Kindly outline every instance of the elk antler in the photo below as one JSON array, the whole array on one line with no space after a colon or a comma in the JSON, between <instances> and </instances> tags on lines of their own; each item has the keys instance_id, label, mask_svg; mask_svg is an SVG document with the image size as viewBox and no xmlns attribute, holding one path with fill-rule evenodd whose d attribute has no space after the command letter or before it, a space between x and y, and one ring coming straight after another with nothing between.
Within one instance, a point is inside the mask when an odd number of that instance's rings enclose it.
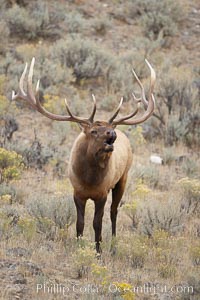
<instances>
[{"instance_id":1,"label":"elk antler","mask_svg":"<svg viewBox=\"0 0 200 300\"><path fill-rule=\"evenodd\" d=\"M135 76L136 80L140 87L141 91L141 98L136 98L134 94L132 94L134 99L137 103L137 109L132 113L126 116L120 118L116 120L114 120L118 114L122 105L123 101L122 97L119 105L117 109L111 118L110 117L109 123L116 126L117 125L135 125L143 122L149 118L153 112L154 110L155 103L155 99L153 94L154 84L155 86L156 75L154 70L146 58L145 61L150 69L151 73L151 79L150 86L149 97L148 101L146 100L144 88L141 82L137 76L134 70L132 70L133 75ZM143 115L131 120L128 120L137 114L139 109L140 102L141 102L145 105L144 106L146 109Z\"/></svg>"},{"instance_id":2,"label":"elk antler","mask_svg":"<svg viewBox=\"0 0 200 300\"><path fill-rule=\"evenodd\" d=\"M35 58L32 58L32 59L28 75L27 84L27 95L24 89L24 81L26 74L28 65L26 64L23 72L20 79L19 84L19 89L16 95L14 91L13 90L12 95L12 100L15 100L19 98L26 101L30 104L32 108L36 110L45 116L53 120L62 121L69 121L84 124L89 125L93 123L94 117L96 110L96 100L94 95L92 95L93 101L94 103L92 112L89 118L83 118L76 116L74 116L70 110L66 100L65 98L65 103L67 111L69 115L60 115L52 113L48 111L42 106L38 96L39 90L39 81L40 83L39 79L36 86L36 94L34 95L32 83L33 72L35 60Z\"/></svg>"}]
</instances>

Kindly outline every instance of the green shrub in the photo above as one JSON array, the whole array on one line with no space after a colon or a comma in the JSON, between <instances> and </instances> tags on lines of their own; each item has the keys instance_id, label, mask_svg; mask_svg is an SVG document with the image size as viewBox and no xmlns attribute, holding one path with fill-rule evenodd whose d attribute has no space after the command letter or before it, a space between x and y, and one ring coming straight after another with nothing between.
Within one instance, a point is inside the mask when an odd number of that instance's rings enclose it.
<instances>
[{"instance_id":1,"label":"green shrub","mask_svg":"<svg viewBox=\"0 0 200 300\"><path fill-rule=\"evenodd\" d=\"M36 221L28 216L23 216L25 217L20 217L18 222L17 225L19 230L23 235L26 240L27 240L29 244L33 238L36 234Z\"/></svg>"},{"instance_id":2,"label":"green shrub","mask_svg":"<svg viewBox=\"0 0 200 300\"><path fill-rule=\"evenodd\" d=\"M148 247L146 244L145 240L142 239L144 238L138 237L133 237L135 238L131 240L131 245L130 258L130 262L133 268L141 268L144 266L145 260L147 256L148 251Z\"/></svg>"},{"instance_id":3,"label":"green shrub","mask_svg":"<svg viewBox=\"0 0 200 300\"><path fill-rule=\"evenodd\" d=\"M177 270L175 266L173 265L175 264L169 263L160 263L159 267L158 268L158 273L160 277L166 279L170 278L175 277L175 276L177 272Z\"/></svg>"},{"instance_id":4,"label":"green shrub","mask_svg":"<svg viewBox=\"0 0 200 300\"><path fill-rule=\"evenodd\" d=\"M114 56L110 59L110 63L106 73L106 89L108 94L118 94L119 96L123 96L126 101L131 101L133 109L137 106L132 96L133 91L139 98L141 93L141 92L135 78L131 71L133 67L137 75L143 83L146 90L147 85L148 86L147 90L148 92L149 84L150 74L147 66L145 65L144 60L150 52L155 50L154 46L150 47L146 46L146 50L144 47L144 43L133 41L133 49L124 52L118 56ZM155 42L155 48L157 44Z\"/></svg>"},{"instance_id":5,"label":"green shrub","mask_svg":"<svg viewBox=\"0 0 200 300\"><path fill-rule=\"evenodd\" d=\"M106 283L109 278L109 272L107 267L106 266L94 263L91 266L91 272L94 279L95 283L104 285L104 287Z\"/></svg>"},{"instance_id":6,"label":"green shrub","mask_svg":"<svg viewBox=\"0 0 200 300\"><path fill-rule=\"evenodd\" d=\"M117 243L116 252L116 256L121 260L128 262L131 267L135 269L136 268L143 268L145 262L148 254L149 249L148 248L148 241L147 237L143 235L139 235L136 233L131 234L131 236L130 233L126 236L124 235L122 240L118 240Z\"/></svg>"},{"instance_id":7,"label":"green shrub","mask_svg":"<svg viewBox=\"0 0 200 300\"><path fill-rule=\"evenodd\" d=\"M17 35L21 36L29 38L27 39L35 38L35 37L37 34L37 25L32 18L31 19L28 12L25 8L21 8L17 5L15 5L7 11L6 16L10 29L11 34L13 35Z\"/></svg>"},{"instance_id":8,"label":"green shrub","mask_svg":"<svg viewBox=\"0 0 200 300\"><path fill-rule=\"evenodd\" d=\"M63 229L66 230L66 235L69 227L74 223L75 219L75 208L73 200L71 196L56 194L58 195L43 195L35 193L35 195L30 196L27 201L26 205L30 214L34 216L39 232L44 233L47 239L53 239L60 238L60 234L63 235Z\"/></svg>"},{"instance_id":9,"label":"green shrub","mask_svg":"<svg viewBox=\"0 0 200 300\"><path fill-rule=\"evenodd\" d=\"M23 61L17 59L14 52L10 52L8 51L5 56L1 61L0 59L0 71L2 74L6 74L4 76L5 79L4 90L3 94L5 98L7 95L7 103L11 104L9 100L8 99L11 99L11 96L12 90L18 91L19 81L20 76L24 70L25 64L21 62ZM13 116L16 112L16 110L12 108L14 107L15 109L14 105L14 101L10 107L10 112L11 112Z\"/></svg>"},{"instance_id":10,"label":"green shrub","mask_svg":"<svg viewBox=\"0 0 200 300\"><path fill-rule=\"evenodd\" d=\"M173 147L168 147L170 148L165 148L164 151L163 156L163 160L164 164L169 165L171 165L174 161L175 163L176 157L175 152L175 148Z\"/></svg>"},{"instance_id":11,"label":"green shrub","mask_svg":"<svg viewBox=\"0 0 200 300\"><path fill-rule=\"evenodd\" d=\"M43 57L38 52L38 56L39 58L37 64L37 69L35 73L35 78L40 78L41 88L42 91L46 94L57 95L59 92L59 88L61 84L64 84L69 83L72 77L71 72L70 70L63 67L61 65L59 62L55 62L50 58L52 57L43 59Z\"/></svg>"},{"instance_id":12,"label":"green shrub","mask_svg":"<svg viewBox=\"0 0 200 300\"><path fill-rule=\"evenodd\" d=\"M8 99L4 96L5 92L6 85L6 81L7 79L5 75L0 75L0 116L3 117L8 110L10 103Z\"/></svg>"},{"instance_id":13,"label":"green shrub","mask_svg":"<svg viewBox=\"0 0 200 300\"><path fill-rule=\"evenodd\" d=\"M18 179L20 175L21 170L23 165L23 161L22 156L18 154L14 151L9 151L3 148L0 148L0 173L1 175L0 182L4 181L8 181L14 179Z\"/></svg>"},{"instance_id":14,"label":"green shrub","mask_svg":"<svg viewBox=\"0 0 200 300\"><path fill-rule=\"evenodd\" d=\"M15 188L10 185L3 183L1 184L0 193L0 197L4 195L9 195L13 198L15 198L16 192Z\"/></svg>"},{"instance_id":15,"label":"green shrub","mask_svg":"<svg viewBox=\"0 0 200 300\"><path fill-rule=\"evenodd\" d=\"M82 79L86 79L98 77L104 75L106 69L110 63L109 61L110 57L106 52L101 49L94 43L86 39L84 40L79 37L75 37L67 40L61 40L53 46L52 51L54 58L58 59L63 67L73 68L73 73L78 83Z\"/></svg>"},{"instance_id":16,"label":"green shrub","mask_svg":"<svg viewBox=\"0 0 200 300\"><path fill-rule=\"evenodd\" d=\"M74 12L68 12L65 16L64 25L69 33L79 33L84 31L87 27L87 22L82 16L80 13L76 12L72 11Z\"/></svg>"},{"instance_id":17,"label":"green shrub","mask_svg":"<svg viewBox=\"0 0 200 300\"><path fill-rule=\"evenodd\" d=\"M140 79L146 78L146 76L149 76L148 68L146 68L144 64L144 60L146 56L143 46L138 49L135 42L135 40L133 44L133 49L126 51L119 56L115 56L110 62L110 66L108 69L106 80L107 78L107 89L108 93L112 92L114 93L118 93L126 99L124 100L130 100L133 104L134 108L135 103L132 97L132 91L137 95L138 88L138 84L136 84L136 80L131 71L133 68ZM136 91L134 90L136 87ZM140 96L140 89L139 94Z\"/></svg>"},{"instance_id":18,"label":"green shrub","mask_svg":"<svg viewBox=\"0 0 200 300\"><path fill-rule=\"evenodd\" d=\"M125 282L113 282L112 284L114 285L116 289L113 294L113 298L114 296L117 300L118 299L135 300L136 298L136 294L133 292L134 288L132 285L132 284Z\"/></svg>"},{"instance_id":19,"label":"green shrub","mask_svg":"<svg viewBox=\"0 0 200 300\"><path fill-rule=\"evenodd\" d=\"M19 214L16 209L14 209L9 205L7 205L2 208L0 208L0 235L1 241L4 237L7 240L15 234L16 234L16 225L18 222L19 218Z\"/></svg>"},{"instance_id":20,"label":"green shrub","mask_svg":"<svg viewBox=\"0 0 200 300\"><path fill-rule=\"evenodd\" d=\"M183 178L178 181L178 185L182 188L182 198L183 196L182 204L182 208L184 208L188 213L193 214L197 214L197 216L200 212L200 180L196 179L187 178Z\"/></svg>"},{"instance_id":21,"label":"green shrub","mask_svg":"<svg viewBox=\"0 0 200 300\"><path fill-rule=\"evenodd\" d=\"M133 77L131 73L131 70L133 66L128 58L127 61L123 60L124 56L122 57L115 57L110 61L110 65L107 72L106 76L107 92L109 94L116 94L120 93L121 96L125 97L126 101L127 100L131 97L131 93L133 92Z\"/></svg>"},{"instance_id":22,"label":"green shrub","mask_svg":"<svg viewBox=\"0 0 200 300\"><path fill-rule=\"evenodd\" d=\"M136 229L139 221L137 212L139 205L139 204L143 199L144 201L151 191L151 190L140 181L138 181L135 187L134 192L133 190L129 190L131 201L127 203L123 206L123 208L128 217L131 219L132 223L133 229ZM132 186L131 187L132 189Z\"/></svg>"},{"instance_id":23,"label":"green shrub","mask_svg":"<svg viewBox=\"0 0 200 300\"><path fill-rule=\"evenodd\" d=\"M15 55L8 53L5 58L0 64L0 70L3 74L7 74L10 80L5 82L4 92L8 94L9 99L12 90L18 91L19 79L24 69L26 61L30 64L32 57L35 56L36 58L36 62L34 70L33 81L33 86L36 80L40 79L40 99L43 100L43 94L59 95L61 92L61 87L67 84L67 92L71 95L74 90L68 87L69 82L73 81L72 75L72 71L68 68L61 66L61 63L57 60L56 62L53 58L48 47L36 47L26 44L22 46L17 47ZM15 101L19 107L24 104L24 102L20 100ZM64 96L63 93L62 91L62 96ZM63 101L64 104L64 98Z\"/></svg>"},{"instance_id":24,"label":"green shrub","mask_svg":"<svg viewBox=\"0 0 200 300\"><path fill-rule=\"evenodd\" d=\"M11 102L8 100L6 96L4 96L6 88L7 77L3 75L0 75L0 128L0 147L5 147L6 143L11 140L13 133L18 129L18 125L14 117L13 116L15 112L11 106Z\"/></svg>"},{"instance_id":25,"label":"green shrub","mask_svg":"<svg viewBox=\"0 0 200 300\"><path fill-rule=\"evenodd\" d=\"M78 246L73 255L75 266L79 278L81 278L85 276L88 276L89 272L94 264L96 259L95 256L96 252L94 248L94 245L90 243L90 245L86 240L82 239L81 239L79 244L77 244ZM82 247L81 245L82 243Z\"/></svg>"},{"instance_id":26,"label":"green shrub","mask_svg":"<svg viewBox=\"0 0 200 300\"><path fill-rule=\"evenodd\" d=\"M13 202L16 198L16 189L12 186L3 182L2 184L1 182L0 191L0 207L2 204L9 205L13 203Z\"/></svg>"},{"instance_id":27,"label":"green shrub","mask_svg":"<svg viewBox=\"0 0 200 300\"><path fill-rule=\"evenodd\" d=\"M199 111L198 90L195 84L195 74L191 69L186 69L184 65L176 67L176 65L172 66L169 62L166 61L162 69L162 74L168 74L162 78L159 83L159 93L160 97L157 98L159 108L156 112L160 121L160 124L155 126L160 127L160 133L163 137L165 141L166 145L172 145L180 141L184 142L187 146L194 147L198 146L199 142L200 132L198 124L199 115Z\"/></svg>"},{"instance_id":28,"label":"green shrub","mask_svg":"<svg viewBox=\"0 0 200 300\"><path fill-rule=\"evenodd\" d=\"M172 21L171 16L165 15L164 16L161 12L155 11L153 12L149 12L143 16L141 21L144 28L144 32L146 36L150 37L157 38L157 37L161 30L163 31L163 35L166 36L174 36L177 32L177 28L176 24Z\"/></svg>"},{"instance_id":29,"label":"green shrub","mask_svg":"<svg viewBox=\"0 0 200 300\"><path fill-rule=\"evenodd\" d=\"M107 95L102 98L104 99L101 99L100 108L106 111L112 112L113 111L113 107L117 107L117 103L118 105L115 94L107 94Z\"/></svg>"},{"instance_id":30,"label":"green shrub","mask_svg":"<svg viewBox=\"0 0 200 300\"><path fill-rule=\"evenodd\" d=\"M164 1L148 0L149 1L144 0L140 1L136 0L136 6L138 5L140 8L141 20L142 26L143 24L145 34L150 37L157 37L162 30L165 37L166 36L174 36L177 32L177 24L183 19L184 11L181 3L177 2L176 3L172 0L162 0Z\"/></svg>"},{"instance_id":31,"label":"green shrub","mask_svg":"<svg viewBox=\"0 0 200 300\"><path fill-rule=\"evenodd\" d=\"M31 5L30 9L18 6L17 4L13 5L6 13L6 19L9 25L10 31L13 36L17 36L29 39L34 39L40 37L59 37L60 33L59 32L59 25L58 20L54 24L54 18L50 15L48 7L45 3L37 1L37 2Z\"/></svg>"},{"instance_id":32,"label":"green shrub","mask_svg":"<svg viewBox=\"0 0 200 300\"><path fill-rule=\"evenodd\" d=\"M111 25L111 23L109 19L105 17L100 17L96 18L93 18L90 23L90 25L95 32L97 34L101 35L105 35L108 29L110 29Z\"/></svg>"},{"instance_id":33,"label":"green shrub","mask_svg":"<svg viewBox=\"0 0 200 300\"><path fill-rule=\"evenodd\" d=\"M174 234L178 232L183 231L185 223L189 215L186 208L182 207L181 201L177 199L169 199L161 201L157 200L149 199L142 202L140 208L137 212L137 216L139 221L138 228L139 232L152 236L155 230L163 230L172 234Z\"/></svg>"},{"instance_id":34,"label":"green shrub","mask_svg":"<svg viewBox=\"0 0 200 300\"><path fill-rule=\"evenodd\" d=\"M138 206L137 202L133 200L131 203L126 203L123 207L124 210L127 215L131 220L132 221L132 225L133 229L137 228L138 223L137 214L137 206Z\"/></svg>"},{"instance_id":35,"label":"green shrub","mask_svg":"<svg viewBox=\"0 0 200 300\"><path fill-rule=\"evenodd\" d=\"M15 119L14 118L9 116L10 115L6 115L3 117L2 118L0 114L0 122L2 126L0 133L0 145L1 147L5 147L8 143L9 141L10 143L14 132L18 130L18 125Z\"/></svg>"},{"instance_id":36,"label":"green shrub","mask_svg":"<svg viewBox=\"0 0 200 300\"><path fill-rule=\"evenodd\" d=\"M200 264L200 245L198 240L197 243L196 243L190 247L190 256L194 265L197 266L199 266Z\"/></svg>"},{"instance_id":37,"label":"green shrub","mask_svg":"<svg viewBox=\"0 0 200 300\"><path fill-rule=\"evenodd\" d=\"M43 165L45 165L53 155L50 150L43 147L36 134L35 133L35 138L29 148L27 148L21 152L23 156L24 162L26 166L35 168L42 169Z\"/></svg>"},{"instance_id":38,"label":"green shrub","mask_svg":"<svg viewBox=\"0 0 200 300\"><path fill-rule=\"evenodd\" d=\"M68 114L66 108L64 98L63 101L59 101L62 100L57 96L46 94L44 96L44 106L47 110L58 114L62 114L63 112L66 114ZM76 94L73 98L73 102L69 100L69 105L72 111L75 115L81 115L89 111L85 108L85 107L80 99ZM64 125L67 129L69 123L65 124ZM68 102L68 99L67 100Z\"/></svg>"},{"instance_id":39,"label":"green shrub","mask_svg":"<svg viewBox=\"0 0 200 300\"><path fill-rule=\"evenodd\" d=\"M4 53L6 51L7 43L8 45L8 40L10 33L9 27L8 27L7 23L3 20L1 20L0 23L0 54Z\"/></svg>"},{"instance_id":40,"label":"green shrub","mask_svg":"<svg viewBox=\"0 0 200 300\"><path fill-rule=\"evenodd\" d=\"M198 172L200 172L200 168L197 162L197 158L192 158L186 157L188 158L184 159L183 163L181 167L182 167L182 172L183 170L184 174L190 178L194 178L196 177L198 178L200 173Z\"/></svg>"},{"instance_id":41,"label":"green shrub","mask_svg":"<svg viewBox=\"0 0 200 300\"><path fill-rule=\"evenodd\" d=\"M133 173L134 177L135 177L141 180L146 184L152 188L155 188L159 186L160 182L160 171L158 167L159 166L150 165L148 166L141 166L137 168L134 169Z\"/></svg>"}]
</instances>

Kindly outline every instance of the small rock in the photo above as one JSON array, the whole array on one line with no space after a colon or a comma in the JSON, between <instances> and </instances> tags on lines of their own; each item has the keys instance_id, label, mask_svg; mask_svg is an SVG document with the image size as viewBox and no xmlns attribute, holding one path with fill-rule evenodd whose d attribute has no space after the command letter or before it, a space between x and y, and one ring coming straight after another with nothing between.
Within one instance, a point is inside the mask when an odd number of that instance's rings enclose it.
<instances>
[{"instance_id":1,"label":"small rock","mask_svg":"<svg viewBox=\"0 0 200 300\"><path fill-rule=\"evenodd\" d=\"M156 155L151 155L150 158L150 162L156 164L162 165L163 164L163 160L160 156Z\"/></svg>"}]
</instances>

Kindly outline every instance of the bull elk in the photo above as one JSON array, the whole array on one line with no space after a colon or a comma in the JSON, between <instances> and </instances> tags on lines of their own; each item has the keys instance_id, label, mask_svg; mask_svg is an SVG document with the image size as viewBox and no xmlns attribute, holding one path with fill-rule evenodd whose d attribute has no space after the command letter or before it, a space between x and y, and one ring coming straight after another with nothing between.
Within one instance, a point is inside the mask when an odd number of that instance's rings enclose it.
<instances>
[{"instance_id":1,"label":"bull elk","mask_svg":"<svg viewBox=\"0 0 200 300\"><path fill-rule=\"evenodd\" d=\"M123 117L117 117L123 102L122 97L119 105L114 113L108 121L94 121L96 109L96 101L94 95L92 95L94 104L91 114L88 118L79 117L72 114L65 98L67 115L60 115L49 112L42 106L38 96L39 86L39 81L37 82L35 96L33 91L32 80L35 60L33 57L30 67L27 80L27 92L25 92L23 87L27 69L27 63L19 81L19 89L17 93L13 91L12 96L13 100L20 98L28 102L31 107L50 119L60 121L68 121L78 123L83 130L76 139L72 148L69 163L69 177L74 189L74 200L77 212L77 220L76 225L77 237L83 236L85 208L86 203L89 198L94 201L95 209L93 223L95 234L96 251L101 253L100 243L102 240L102 220L104 212L104 208L109 191L112 189L112 201L110 209L110 214L112 226L112 235L116 236L116 223L118 208L119 204L124 192L128 172L132 162L132 152L129 140L125 134L115 128L118 124L129 125L135 125L143 122L149 118L154 110L155 101L153 91L156 77L155 72L148 61L146 61L151 73L150 89L147 101L143 86L133 69L132 71L141 90L141 98L136 98L133 93L133 98L137 104L137 109L131 113ZM146 109L143 114L138 116L138 110L141 101Z\"/></svg>"}]
</instances>

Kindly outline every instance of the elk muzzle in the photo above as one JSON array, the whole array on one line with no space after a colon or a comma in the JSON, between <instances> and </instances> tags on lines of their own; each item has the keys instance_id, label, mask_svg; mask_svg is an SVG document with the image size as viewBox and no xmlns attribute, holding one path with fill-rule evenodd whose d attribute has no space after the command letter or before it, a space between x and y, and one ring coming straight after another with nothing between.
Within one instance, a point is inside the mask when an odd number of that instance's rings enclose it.
<instances>
[{"instance_id":1,"label":"elk muzzle","mask_svg":"<svg viewBox=\"0 0 200 300\"><path fill-rule=\"evenodd\" d=\"M106 136L106 138L104 142L105 147L104 151L105 149L105 152L112 152L114 150L114 146L113 145L117 137L116 132L112 129L108 129L110 130L107 130L105 134Z\"/></svg>"}]
</instances>

